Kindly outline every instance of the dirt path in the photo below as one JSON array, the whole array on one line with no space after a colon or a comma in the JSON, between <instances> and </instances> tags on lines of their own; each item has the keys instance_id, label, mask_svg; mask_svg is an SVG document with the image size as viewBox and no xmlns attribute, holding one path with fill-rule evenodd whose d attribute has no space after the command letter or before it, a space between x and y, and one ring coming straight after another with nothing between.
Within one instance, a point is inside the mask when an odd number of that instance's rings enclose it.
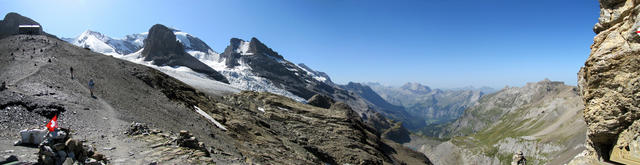
<instances>
[{"instance_id":1,"label":"dirt path","mask_svg":"<svg viewBox=\"0 0 640 165\"><path fill-rule=\"evenodd\" d=\"M107 131L109 132L105 134L107 139L107 143L104 148L98 149L107 154L114 164L128 164L132 162L128 162L131 156L135 154L134 148L132 148L134 141L126 137L123 133L126 129L128 123L122 120L118 119L118 113L110 104L103 100L97 97L98 102L102 105L103 109L99 111L101 111L102 115L107 117L103 118L108 126L105 125Z\"/></svg>"}]
</instances>

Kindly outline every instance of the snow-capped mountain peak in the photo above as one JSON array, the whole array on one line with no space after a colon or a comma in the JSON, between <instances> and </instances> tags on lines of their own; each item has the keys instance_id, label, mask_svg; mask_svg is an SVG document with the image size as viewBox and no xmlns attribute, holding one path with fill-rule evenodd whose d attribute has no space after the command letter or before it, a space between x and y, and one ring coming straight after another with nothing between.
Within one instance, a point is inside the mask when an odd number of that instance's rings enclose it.
<instances>
[{"instance_id":1,"label":"snow-capped mountain peak","mask_svg":"<svg viewBox=\"0 0 640 165\"><path fill-rule=\"evenodd\" d=\"M96 52L99 52L104 54L113 55L120 55L129 54L134 52L140 49L142 45L135 44L122 39L114 39L105 35L101 33L90 30L86 30L78 36L74 38L64 38L62 39L73 44L77 46L90 49Z\"/></svg>"},{"instance_id":2,"label":"snow-capped mountain peak","mask_svg":"<svg viewBox=\"0 0 640 165\"><path fill-rule=\"evenodd\" d=\"M304 88L316 86L321 84L334 85L326 74L311 69L303 64L296 65L286 60L276 52L262 43L256 37L248 41L236 38L232 38L229 45L222 55L212 49L204 42L198 38L188 33L173 28L169 28L175 35L177 41L184 46L184 51L206 65L221 73L229 82L231 86L243 90L261 91L274 93L285 96L302 102L316 92ZM155 66L143 60L142 51L146 47L144 43L149 36L149 32L128 35L121 39L114 39L102 34L98 32L87 30L74 39L64 39L75 45L82 47L87 47L96 52L102 53L134 62L150 66ZM291 81L298 82L294 90L286 85ZM273 77L275 73L283 75ZM122 45L129 45L132 49L125 49L129 47ZM193 82L182 77L184 81ZM166 68L160 71L169 72ZM155 68L162 68L162 66L154 67ZM313 85L302 85L307 83ZM176 73L170 72L175 76Z\"/></svg>"}]
</instances>

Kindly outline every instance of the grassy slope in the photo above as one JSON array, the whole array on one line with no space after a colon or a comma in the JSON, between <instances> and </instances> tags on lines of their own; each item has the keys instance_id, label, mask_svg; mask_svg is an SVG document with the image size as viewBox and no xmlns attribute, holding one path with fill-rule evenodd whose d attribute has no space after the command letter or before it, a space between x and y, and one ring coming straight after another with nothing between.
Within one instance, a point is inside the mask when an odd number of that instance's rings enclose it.
<instances>
[{"instance_id":1,"label":"grassy slope","mask_svg":"<svg viewBox=\"0 0 640 165\"><path fill-rule=\"evenodd\" d=\"M578 141L583 141L586 128L582 119L580 111L576 111L576 108L581 109L580 106L570 109L562 109L556 108L552 111L546 113L568 113L569 119L565 119L559 124L555 124L560 117L552 114L546 115L541 113L539 117L529 118L522 118L523 114L549 106L547 101L543 101L535 104L525 106L503 116L493 125L481 131L469 136L459 137L455 137L451 139L453 143L474 153L480 153L490 157L498 157L502 164L507 164L511 161L512 153L508 153L500 152L496 144L507 138L514 138L523 141L534 141L539 144L548 144L564 146L562 150L558 152L546 153L540 153L537 155L547 158L547 160L541 160L531 156L527 156L528 162L541 163L551 161L555 158L562 159L556 154L568 151L574 148L570 145ZM573 103L577 97L567 96L561 99L567 104ZM538 133L552 126L558 126L554 131L547 133ZM521 138L523 137L532 136L536 134L535 139L527 140Z\"/></svg>"}]
</instances>

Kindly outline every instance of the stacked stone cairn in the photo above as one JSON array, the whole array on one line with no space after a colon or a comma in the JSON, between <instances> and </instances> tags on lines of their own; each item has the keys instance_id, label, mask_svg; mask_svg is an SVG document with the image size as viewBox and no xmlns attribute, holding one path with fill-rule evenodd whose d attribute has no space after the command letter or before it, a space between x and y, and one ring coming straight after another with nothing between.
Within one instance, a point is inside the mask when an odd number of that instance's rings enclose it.
<instances>
[{"instance_id":1,"label":"stacked stone cairn","mask_svg":"<svg viewBox=\"0 0 640 165\"><path fill-rule=\"evenodd\" d=\"M38 159L38 163L48 165L72 164L74 163L78 164L99 165L108 163L108 159L102 154L96 152L94 147L90 145L83 144L83 142L79 140L73 139L70 134L70 130L63 128L57 128L52 132L46 135L45 139L39 146Z\"/></svg>"},{"instance_id":2,"label":"stacked stone cairn","mask_svg":"<svg viewBox=\"0 0 640 165\"><path fill-rule=\"evenodd\" d=\"M179 136L177 140L176 139L178 146L183 147L199 150L200 150L206 153L206 156L209 156L210 154L208 150L206 148L203 142L199 142L192 134L185 130L181 130L179 133Z\"/></svg>"}]
</instances>

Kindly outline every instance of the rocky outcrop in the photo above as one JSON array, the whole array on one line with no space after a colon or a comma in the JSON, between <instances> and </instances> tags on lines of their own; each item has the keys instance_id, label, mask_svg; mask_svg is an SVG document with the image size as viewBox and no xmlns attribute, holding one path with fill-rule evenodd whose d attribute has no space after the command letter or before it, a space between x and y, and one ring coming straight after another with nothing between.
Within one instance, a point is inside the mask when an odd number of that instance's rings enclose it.
<instances>
[{"instance_id":1,"label":"rocky outcrop","mask_svg":"<svg viewBox=\"0 0 640 165\"><path fill-rule=\"evenodd\" d=\"M6 15L2 21L0 21L0 39L8 36L13 35L18 33L18 26L23 24L32 25L40 25L39 23L27 17L25 17L17 13L11 12Z\"/></svg>"},{"instance_id":2,"label":"rocky outcrop","mask_svg":"<svg viewBox=\"0 0 640 165\"><path fill-rule=\"evenodd\" d=\"M335 102L333 99L328 96L320 94L317 94L313 96L308 100L307 101L308 104L311 105L318 107L325 108L330 108Z\"/></svg>"},{"instance_id":3,"label":"rocky outcrop","mask_svg":"<svg viewBox=\"0 0 640 165\"><path fill-rule=\"evenodd\" d=\"M410 141L410 133L406 128L402 127L402 122L396 122L394 126L386 130L382 133L381 137L387 139L388 139L401 144L406 143Z\"/></svg>"},{"instance_id":4,"label":"rocky outcrop","mask_svg":"<svg viewBox=\"0 0 640 165\"><path fill-rule=\"evenodd\" d=\"M640 37L635 33L640 26L640 0L600 0L600 16L593 30L597 34L591 47L591 53L578 74L578 83L585 107L584 112L584 117L588 126L587 141L589 152L586 156L603 161L609 161L611 151L617 142L625 139L621 137L621 133L627 130L633 129L632 124L640 118L640 55Z\"/></svg>"},{"instance_id":5,"label":"rocky outcrop","mask_svg":"<svg viewBox=\"0 0 640 165\"><path fill-rule=\"evenodd\" d=\"M419 164L430 164L426 157L420 156L404 159L397 157L392 153L416 153L402 147L393 147L398 144L389 144L375 134L375 130L363 123L358 115L346 104L342 102L334 103L327 109L299 103L285 97L267 93L245 91L235 95L228 96L221 102L227 105L218 104L217 109L229 112L239 112L233 115L228 115L224 120L229 129L229 135L238 141L238 148L243 155L251 158L251 162L259 163L264 162L269 162L277 164L316 164L320 163L339 164L366 164L403 163L415 162Z\"/></svg>"},{"instance_id":6,"label":"rocky outcrop","mask_svg":"<svg viewBox=\"0 0 640 165\"><path fill-rule=\"evenodd\" d=\"M195 71L206 75L213 79L223 82L228 83L228 80L222 75L213 69L192 56L186 53L183 44L182 44L176 40L176 36L172 30L163 25L157 24L150 28L148 36L144 41L144 48L141 54L144 58L145 61L152 61L154 65L163 66L185 66Z\"/></svg>"}]
</instances>

